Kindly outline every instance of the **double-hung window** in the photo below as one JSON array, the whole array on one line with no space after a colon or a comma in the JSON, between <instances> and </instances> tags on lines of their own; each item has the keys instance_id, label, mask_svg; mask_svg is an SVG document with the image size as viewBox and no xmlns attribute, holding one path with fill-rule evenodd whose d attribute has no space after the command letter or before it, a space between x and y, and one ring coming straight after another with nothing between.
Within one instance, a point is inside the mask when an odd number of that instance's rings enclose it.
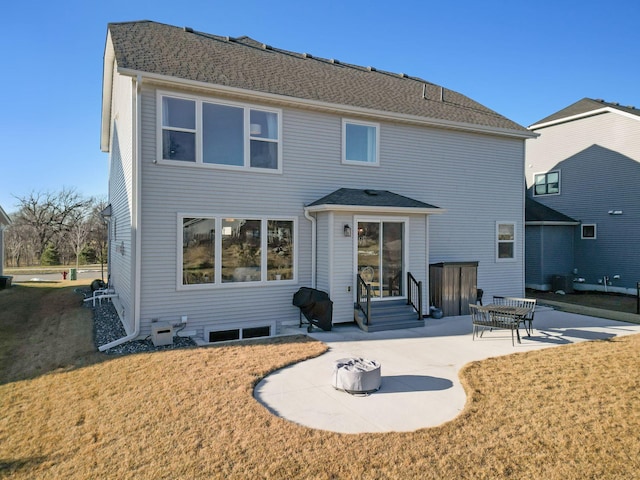
<instances>
[{"instance_id":1,"label":"double-hung window","mask_svg":"<svg viewBox=\"0 0 640 480\"><path fill-rule=\"evenodd\" d=\"M379 124L348 120L343 120L342 125L342 162L348 164L375 165L379 165Z\"/></svg>"},{"instance_id":2,"label":"double-hung window","mask_svg":"<svg viewBox=\"0 0 640 480\"><path fill-rule=\"evenodd\" d=\"M546 173L536 174L534 177L534 196L551 195L560 193L560 171L551 171Z\"/></svg>"},{"instance_id":3,"label":"double-hung window","mask_svg":"<svg viewBox=\"0 0 640 480\"><path fill-rule=\"evenodd\" d=\"M160 117L161 144L159 154L162 161L178 161L223 168L258 169L262 171L281 171L281 111L273 109L262 108L226 102L219 102L197 97L180 97L159 93Z\"/></svg>"},{"instance_id":4,"label":"double-hung window","mask_svg":"<svg viewBox=\"0 0 640 480\"><path fill-rule=\"evenodd\" d=\"M182 241L179 281L179 286L212 284L216 285L295 280L295 224L293 219L282 219L220 216L204 217L180 215L178 224Z\"/></svg>"},{"instance_id":5,"label":"double-hung window","mask_svg":"<svg viewBox=\"0 0 640 480\"><path fill-rule=\"evenodd\" d=\"M515 259L516 223L508 222L496 222L496 261L506 261Z\"/></svg>"}]
</instances>

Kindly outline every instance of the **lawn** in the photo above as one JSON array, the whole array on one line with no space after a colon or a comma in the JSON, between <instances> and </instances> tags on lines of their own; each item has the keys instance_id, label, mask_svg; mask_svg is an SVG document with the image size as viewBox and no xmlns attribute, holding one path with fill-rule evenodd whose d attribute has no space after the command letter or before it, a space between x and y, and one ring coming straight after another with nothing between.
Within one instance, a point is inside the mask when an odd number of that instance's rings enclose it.
<instances>
[{"instance_id":1,"label":"lawn","mask_svg":"<svg viewBox=\"0 0 640 480\"><path fill-rule=\"evenodd\" d=\"M29 285L0 292L0 477L27 479L111 479L308 478L317 479L390 478L539 478L543 479L640 478L640 408L637 400L640 389L640 335L636 335L509 355L469 364L460 374L469 398L465 410L454 420L438 427L405 433L347 435L309 429L274 416L252 397L253 386L270 371L325 352L325 345L302 336L117 357L95 353L92 343L91 313L69 287Z\"/></svg>"}]
</instances>

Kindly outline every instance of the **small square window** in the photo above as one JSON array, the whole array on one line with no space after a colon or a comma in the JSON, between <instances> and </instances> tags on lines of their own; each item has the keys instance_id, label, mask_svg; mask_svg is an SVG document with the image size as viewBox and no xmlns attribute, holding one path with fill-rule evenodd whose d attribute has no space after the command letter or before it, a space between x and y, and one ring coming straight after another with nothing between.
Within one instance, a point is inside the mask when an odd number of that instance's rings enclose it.
<instances>
[{"instance_id":1,"label":"small square window","mask_svg":"<svg viewBox=\"0 0 640 480\"><path fill-rule=\"evenodd\" d=\"M581 227L581 238L584 239L596 239L596 235L597 231L596 224L582 224Z\"/></svg>"},{"instance_id":2,"label":"small square window","mask_svg":"<svg viewBox=\"0 0 640 480\"><path fill-rule=\"evenodd\" d=\"M537 174L534 177L534 196L538 196L556 194L560 194L560 171L552 171L547 173Z\"/></svg>"}]
</instances>

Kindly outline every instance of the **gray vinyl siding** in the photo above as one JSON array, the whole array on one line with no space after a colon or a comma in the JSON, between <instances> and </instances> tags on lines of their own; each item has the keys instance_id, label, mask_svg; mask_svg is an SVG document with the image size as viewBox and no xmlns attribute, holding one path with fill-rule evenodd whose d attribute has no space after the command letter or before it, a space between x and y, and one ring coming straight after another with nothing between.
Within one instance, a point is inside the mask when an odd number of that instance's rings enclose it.
<instances>
[{"instance_id":1,"label":"gray vinyl siding","mask_svg":"<svg viewBox=\"0 0 640 480\"><path fill-rule=\"evenodd\" d=\"M113 90L111 146L110 150L109 201L112 207L111 230L109 249L110 267L109 271L111 283L118 293L118 297L114 303L124 323L127 333L133 332L134 327L133 323L134 315L133 308L132 219L133 188L132 183L133 153L132 92L131 79L114 73Z\"/></svg>"},{"instance_id":2,"label":"gray vinyl siding","mask_svg":"<svg viewBox=\"0 0 640 480\"><path fill-rule=\"evenodd\" d=\"M556 275L575 277L572 272L575 267L574 254L574 236L579 227L560 225L534 225L526 227L526 241L527 255L525 268L526 276L526 287L541 290L550 290L552 285L552 277Z\"/></svg>"},{"instance_id":3,"label":"gray vinyl siding","mask_svg":"<svg viewBox=\"0 0 640 480\"><path fill-rule=\"evenodd\" d=\"M533 174L554 170L561 171L561 191L560 195L536 196L536 200L583 223L597 225L597 238L593 240L581 239L579 226L575 232L575 266L579 276L585 278L585 287L602 288L598 281L604 276L620 275L620 280L615 281L612 286L623 289L633 289L640 278L640 251L637 247L637 240L640 236L640 203L637 190L640 183L640 120L613 113L607 113L537 130L541 135L537 140L527 140L527 147L527 178L530 186L533 179ZM623 215L609 215L611 210L621 210Z\"/></svg>"},{"instance_id":4,"label":"gray vinyl siding","mask_svg":"<svg viewBox=\"0 0 640 480\"><path fill-rule=\"evenodd\" d=\"M303 206L341 187L384 189L444 208L446 214L430 216L429 259L426 258L426 229L424 215L410 218L411 268L424 283L427 291L427 264L440 261L480 261L478 272L485 292L522 296L524 288L523 235L523 140L387 123L380 123L380 167L345 165L341 164L341 140L342 116L288 108L282 110L283 174L275 174L156 164L156 91L148 85L142 90L142 194L141 233L142 237L141 314L142 335L149 331L151 319L173 322L183 315L189 315L187 331L195 330L200 336L205 327L221 323L266 321L297 322L298 312L290 301L300 286L311 286L311 224L304 216ZM297 230L297 283L252 286L245 284L189 291L177 288L178 214L199 215L231 215L244 218L276 216L295 218ZM342 234L343 223L352 223L352 215L318 213L317 288L332 292L335 319L352 319L353 293L346 290L353 281L352 244ZM496 221L515 222L517 231L516 262L495 262ZM322 240L329 237L332 227L335 243L330 245ZM320 260L323 256L335 259L331 265Z\"/></svg>"}]
</instances>

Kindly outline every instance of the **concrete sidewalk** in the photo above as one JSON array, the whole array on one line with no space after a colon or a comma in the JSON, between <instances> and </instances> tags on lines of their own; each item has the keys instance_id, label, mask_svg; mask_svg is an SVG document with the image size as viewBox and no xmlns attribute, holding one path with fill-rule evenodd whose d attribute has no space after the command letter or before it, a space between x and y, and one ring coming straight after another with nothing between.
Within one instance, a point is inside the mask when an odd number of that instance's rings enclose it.
<instances>
[{"instance_id":1,"label":"concrete sidewalk","mask_svg":"<svg viewBox=\"0 0 640 480\"><path fill-rule=\"evenodd\" d=\"M299 363L275 372L264 379L255 387L254 396L272 412L293 422L313 428L343 433L407 431L436 426L455 418L465 406L466 396L458 377L460 369L469 362L517 352L522 352L617 336L640 333L640 325L555 310L549 307L537 306L532 337L527 337L522 328L522 344L511 345L511 332L504 330L486 331L481 339L472 340L470 316L446 317L440 320L426 319L424 327L386 332L365 333L353 325L336 325L330 333L316 330L310 336L327 344L330 350L322 356ZM334 361L349 357L360 357L381 362L382 389L367 396L356 396L334 389L331 384ZM305 333L305 329L289 327L294 333Z\"/></svg>"}]
</instances>

